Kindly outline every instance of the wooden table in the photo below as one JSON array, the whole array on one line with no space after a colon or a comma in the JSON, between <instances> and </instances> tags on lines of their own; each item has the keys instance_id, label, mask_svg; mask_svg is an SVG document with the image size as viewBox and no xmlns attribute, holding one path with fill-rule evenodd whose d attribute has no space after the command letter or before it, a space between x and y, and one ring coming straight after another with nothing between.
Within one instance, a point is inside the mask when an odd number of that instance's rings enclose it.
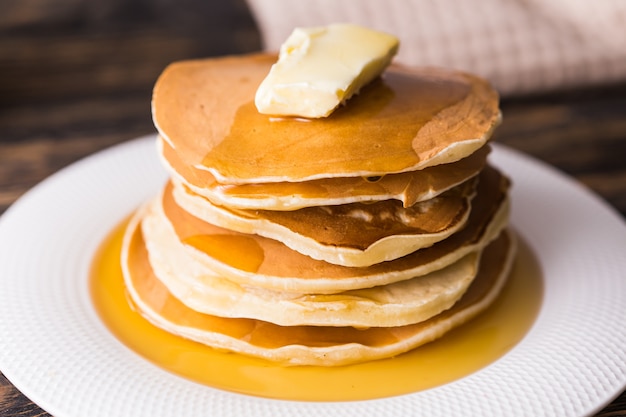
<instances>
[{"instance_id":1,"label":"wooden table","mask_svg":"<svg viewBox=\"0 0 626 417\"><path fill-rule=\"evenodd\" d=\"M51 174L85 156L107 147L154 131L150 115L150 96L152 84L165 65L178 59L248 52L260 49L258 33L244 5L239 2L198 2L183 12L170 1L161 1L151 9L134 10L130 5L140 2L96 2L95 10L86 15L75 11L68 0L65 8L52 14L52 20L41 17L47 15L38 2L27 0L15 3L19 13L9 14L16 21L0 21L0 214L30 188ZM504 124L496 132L496 140L552 164L591 188L626 217L626 83L538 95L503 99ZM43 416L48 415L19 392L0 373L0 416ZM626 416L626 392L597 415L602 416Z\"/></svg>"}]
</instances>

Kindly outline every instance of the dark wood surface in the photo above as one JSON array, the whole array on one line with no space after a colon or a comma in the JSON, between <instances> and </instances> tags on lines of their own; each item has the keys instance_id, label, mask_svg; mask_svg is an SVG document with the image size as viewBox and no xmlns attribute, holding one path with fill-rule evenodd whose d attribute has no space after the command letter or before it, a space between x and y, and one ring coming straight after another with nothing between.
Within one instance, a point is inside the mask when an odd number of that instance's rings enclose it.
<instances>
[{"instance_id":1,"label":"dark wood surface","mask_svg":"<svg viewBox=\"0 0 626 417\"><path fill-rule=\"evenodd\" d=\"M257 30L244 4L240 2L167 1L77 0L54 1L16 0L0 3L0 214L27 190L51 174L85 156L115 144L154 132L150 115L150 96L153 83L164 66L173 60L255 51L261 48ZM544 93L531 96L503 98L504 123L497 131L495 140L546 161L585 184L626 217L626 83ZM0 374L0 416L44 416L49 415L30 401ZM626 416L626 392L600 412L598 416Z\"/></svg>"}]
</instances>

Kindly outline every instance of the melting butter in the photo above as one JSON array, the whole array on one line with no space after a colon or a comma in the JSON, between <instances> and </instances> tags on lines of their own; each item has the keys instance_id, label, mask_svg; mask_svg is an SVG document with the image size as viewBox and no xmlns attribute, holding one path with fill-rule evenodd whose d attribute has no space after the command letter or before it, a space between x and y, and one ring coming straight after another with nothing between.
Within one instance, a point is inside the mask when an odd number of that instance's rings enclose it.
<instances>
[{"instance_id":1,"label":"melting butter","mask_svg":"<svg viewBox=\"0 0 626 417\"><path fill-rule=\"evenodd\" d=\"M381 74L398 51L399 41L394 36L352 24L334 24L324 27L296 28L281 47L278 61L274 64L256 92L255 104L259 113L277 116L290 116L310 118L326 117L365 85Z\"/></svg>"}]
</instances>

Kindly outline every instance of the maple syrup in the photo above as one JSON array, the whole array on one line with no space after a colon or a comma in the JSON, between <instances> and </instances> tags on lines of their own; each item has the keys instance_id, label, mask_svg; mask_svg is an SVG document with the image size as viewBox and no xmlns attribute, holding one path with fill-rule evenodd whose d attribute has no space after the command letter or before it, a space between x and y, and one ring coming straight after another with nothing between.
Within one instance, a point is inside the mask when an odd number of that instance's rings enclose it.
<instances>
[{"instance_id":1,"label":"maple syrup","mask_svg":"<svg viewBox=\"0 0 626 417\"><path fill-rule=\"evenodd\" d=\"M226 127L227 135L211 138L203 148L207 152L200 163L214 174L219 182L227 184L244 184L290 180L295 182L320 178L366 175L380 175L403 172L433 158L441 151L468 138L481 138L497 120L497 95L478 81L459 74L431 72L420 73L390 70L382 77L365 86L358 94L350 99L349 106L339 107L330 117L306 121L300 118L273 118L259 113L253 100L222 109L217 120L204 121L212 126ZM264 72L266 68L250 65L250 71ZM186 142L186 137L179 136L174 141ZM250 87L239 83L236 88L244 89Z\"/></svg>"},{"instance_id":2,"label":"maple syrup","mask_svg":"<svg viewBox=\"0 0 626 417\"><path fill-rule=\"evenodd\" d=\"M222 352L168 333L150 324L134 310L125 291L120 263L122 239L126 222L122 222L103 242L93 261L90 280L93 302L101 318L116 337L143 358L175 374L214 388L263 397L291 400L318 401L344 401L373 399L417 392L457 380L481 369L501 357L521 340L532 325L540 308L542 297L542 280L540 266L528 245L520 238L518 252L509 281L497 301L485 312L470 322L448 333L441 339L394 358L341 367L285 366L237 354Z\"/></svg>"}]
</instances>

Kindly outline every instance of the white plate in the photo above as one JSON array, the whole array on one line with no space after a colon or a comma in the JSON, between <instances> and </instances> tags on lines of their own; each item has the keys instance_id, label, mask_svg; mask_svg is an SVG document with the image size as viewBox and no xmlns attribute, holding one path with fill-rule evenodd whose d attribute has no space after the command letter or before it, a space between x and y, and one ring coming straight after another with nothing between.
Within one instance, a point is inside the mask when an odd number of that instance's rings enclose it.
<instances>
[{"instance_id":1,"label":"white plate","mask_svg":"<svg viewBox=\"0 0 626 417\"><path fill-rule=\"evenodd\" d=\"M490 159L514 179L512 222L539 256L545 279L544 301L536 322L525 339L497 362L461 380L428 391L386 399L344 403L312 403L270 400L217 390L182 379L145 361L114 338L99 319L91 303L87 279L92 255L106 234L136 206L156 193L166 178L154 148L154 137L146 137L105 150L58 172L23 196L0 218L0 369L15 386L55 417L112 416L320 416L402 416L418 414L430 416L488 416L519 415L582 416L598 410L626 388L626 225L619 215L586 189L545 165L497 144Z\"/></svg>"}]
</instances>

